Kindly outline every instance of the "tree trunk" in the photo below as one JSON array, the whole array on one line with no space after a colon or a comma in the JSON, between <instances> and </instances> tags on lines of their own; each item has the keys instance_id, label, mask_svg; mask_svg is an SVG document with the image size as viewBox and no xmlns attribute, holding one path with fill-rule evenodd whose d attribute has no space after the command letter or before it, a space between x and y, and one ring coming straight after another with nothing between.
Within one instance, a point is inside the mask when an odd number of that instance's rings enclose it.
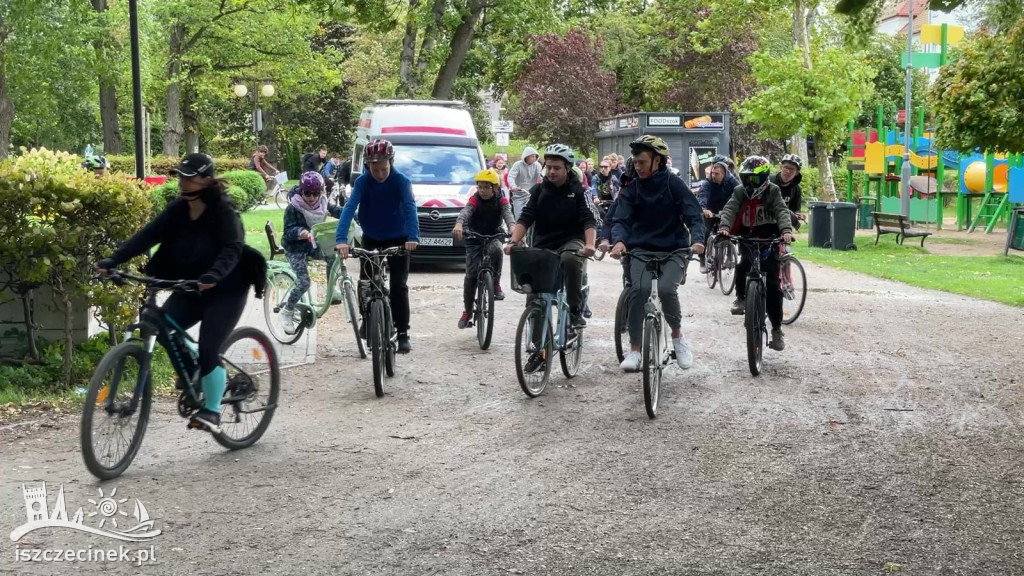
<instances>
[{"instance_id":1,"label":"tree trunk","mask_svg":"<svg viewBox=\"0 0 1024 576\"><path fill-rule=\"evenodd\" d=\"M185 33L184 25L179 23L174 26L170 35L169 52L168 77L170 82L167 87L166 104L167 104L166 125L163 135L163 154L169 156L176 157L180 156L180 144L183 131L181 109L181 85L179 77L181 69L181 60L183 44Z\"/></svg>"},{"instance_id":2,"label":"tree trunk","mask_svg":"<svg viewBox=\"0 0 1024 576\"><path fill-rule=\"evenodd\" d=\"M415 61L416 27L415 23L416 17L416 11L421 0L409 0L409 6L406 18L405 32L400 55L400 81L396 91L396 97L412 98L418 86L415 77Z\"/></svg>"},{"instance_id":3,"label":"tree trunk","mask_svg":"<svg viewBox=\"0 0 1024 576\"><path fill-rule=\"evenodd\" d=\"M26 341L28 348L27 357L29 362L36 363L40 362L40 355L37 344L36 331L36 326L34 320L34 303L33 290L29 289L21 297L23 305L23 312L26 331Z\"/></svg>"},{"instance_id":4,"label":"tree trunk","mask_svg":"<svg viewBox=\"0 0 1024 576\"><path fill-rule=\"evenodd\" d=\"M803 55L806 69L811 69L812 65L809 42L809 32L807 26L807 4L806 0L795 0L794 5L794 20L793 27L795 43L801 48Z\"/></svg>"},{"instance_id":5,"label":"tree trunk","mask_svg":"<svg viewBox=\"0 0 1024 576\"><path fill-rule=\"evenodd\" d=\"M122 147L122 140L119 127L118 108L115 83L103 73L99 77L99 90L101 121L103 129L103 139L104 145L103 149L105 154L120 154ZM94 42L94 47L100 60L105 59L104 38L97 38ZM92 0L92 5L97 13L101 13L107 10L107 0Z\"/></svg>"},{"instance_id":6,"label":"tree trunk","mask_svg":"<svg viewBox=\"0 0 1024 576\"><path fill-rule=\"evenodd\" d=\"M473 0L469 6L469 13L465 16L453 35L451 50L441 69L438 73L432 92L432 98L446 100L450 98L454 82L463 64L474 39L476 29L485 8L483 0Z\"/></svg>"},{"instance_id":7,"label":"tree trunk","mask_svg":"<svg viewBox=\"0 0 1024 576\"><path fill-rule=\"evenodd\" d=\"M198 113L197 94L195 87L191 84L186 84L182 101L182 109L184 120L185 146L185 154L199 152L200 130Z\"/></svg>"},{"instance_id":8,"label":"tree trunk","mask_svg":"<svg viewBox=\"0 0 1024 576\"><path fill-rule=\"evenodd\" d=\"M6 27L2 14L0 14L0 161L8 156L8 151L11 141L11 133L15 111L13 103L10 99L7 87L4 61L5 57L5 43L9 33Z\"/></svg>"},{"instance_id":9,"label":"tree trunk","mask_svg":"<svg viewBox=\"0 0 1024 576\"><path fill-rule=\"evenodd\" d=\"M64 308L64 351L63 366L64 382L66 386L72 385L72 355L74 346L73 337L73 309L70 294L65 290L59 288Z\"/></svg>"},{"instance_id":10,"label":"tree trunk","mask_svg":"<svg viewBox=\"0 0 1024 576\"><path fill-rule=\"evenodd\" d=\"M416 77L418 83L422 83L424 77L425 77L429 56L433 49L436 42L436 38L441 28L445 9L445 0L434 0L434 4L432 10L432 19L425 30L416 65Z\"/></svg>"},{"instance_id":11,"label":"tree trunk","mask_svg":"<svg viewBox=\"0 0 1024 576\"><path fill-rule=\"evenodd\" d=\"M822 141L820 134L815 134L814 138L816 145L816 164L818 168L822 187L822 196L826 198L830 197L834 201L838 201L829 156L829 151L824 149L819 145Z\"/></svg>"}]
</instances>

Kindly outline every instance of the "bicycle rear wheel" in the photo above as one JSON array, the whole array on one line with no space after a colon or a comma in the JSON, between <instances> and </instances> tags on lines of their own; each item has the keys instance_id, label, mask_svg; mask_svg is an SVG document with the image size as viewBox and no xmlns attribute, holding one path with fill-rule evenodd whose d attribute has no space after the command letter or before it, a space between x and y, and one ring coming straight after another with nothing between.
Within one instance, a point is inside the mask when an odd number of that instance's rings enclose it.
<instances>
[{"instance_id":1,"label":"bicycle rear wheel","mask_svg":"<svg viewBox=\"0 0 1024 576\"><path fill-rule=\"evenodd\" d=\"M617 358L620 363L624 360L624 350L623 339L628 333L628 295L630 288L624 288L619 297L616 305L614 325L614 341L616 354Z\"/></svg>"},{"instance_id":2,"label":"bicycle rear wheel","mask_svg":"<svg viewBox=\"0 0 1024 576\"><path fill-rule=\"evenodd\" d=\"M387 351L386 334L384 328L384 303L380 300L375 300L370 303L370 307L366 329L372 357L374 389L377 397L381 397L385 394L383 386L385 375L385 366Z\"/></svg>"},{"instance_id":3,"label":"bicycle rear wheel","mask_svg":"<svg viewBox=\"0 0 1024 576\"><path fill-rule=\"evenodd\" d=\"M551 362L553 355L553 336L550 323L546 322L543 308L531 304L524 310L517 328L515 356L517 378L522 389L528 397L536 397L543 393L547 385L551 369ZM527 371L527 363L536 354L542 354L543 365L531 371ZM543 347L534 340L533 334L536 326L540 326L539 331L544 341Z\"/></svg>"},{"instance_id":4,"label":"bicycle rear wheel","mask_svg":"<svg viewBox=\"0 0 1024 576\"><path fill-rule=\"evenodd\" d=\"M491 342L493 330L494 307L493 286L494 286L492 274L488 271L484 271L481 275L478 286L476 317L477 336L479 345L482 350L487 350Z\"/></svg>"},{"instance_id":5,"label":"bicycle rear wheel","mask_svg":"<svg viewBox=\"0 0 1024 576\"><path fill-rule=\"evenodd\" d=\"M272 272L269 277L263 300L263 306L265 321L271 336L280 343L286 345L291 345L300 339L305 327L298 323L294 334L287 334L282 326L279 313L284 307L290 294L295 286L295 280L291 275L284 272Z\"/></svg>"},{"instance_id":6,"label":"bicycle rear wheel","mask_svg":"<svg viewBox=\"0 0 1024 576\"><path fill-rule=\"evenodd\" d=\"M270 339L259 330L250 326L234 330L221 349L221 361L227 373L227 384L221 403L221 434L214 435L214 439L224 447L234 450L248 447L258 441L268 428L277 406L281 377L277 354Z\"/></svg>"},{"instance_id":7,"label":"bicycle rear wheel","mask_svg":"<svg viewBox=\"0 0 1024 576\"><path fill-rule=\"evenodd\" d=\"M709 289L714 289L718 282L718 277L719 261L721 250L715 246L713 239L710 243L710 249L705 254L706 279Z\"/></svg>"},{"instance_id":8,"label":"bicycle rear wheel","mask_svg":"<svg viewBox=\"0 0 1024 576\"><path fill-rule=\"evenodd\" d=\"M644 319L642 347L642 367L644 399L646 412L651 419L656 418L661 392L660 387L663 368L661 361L663 341L661 329L657 320L651 316Z\"/></svg>"},{"instance_id":9,"label":"bicycle rear wheel","mask_svg":"<svg viewBox=\"0 0 1024 576\"><path fill-rule=\"evenodd\" d=\"M736 246L730 242L721 247L719 252L720 259L717 265L719 276L719 285L721 292L725 295L730 295L734 289L737 280L735 276L735 269L738 262L738 254Z\"/></svg>"},{"instance_id":10,"label":"bicycle rear wheel","mask_svg":"<svg viewBox=\"0 0 1024 576\"><path fill-rule=\"evenodd\" d=\"M805 272L799 260L792 256L785 256L780 263L780 283L783 295L783 315L782 324L787 325L793 324L800 315L806 301L807 289Z\"/></svg>"},{"instance_id":11,"label":"bicycle rear wheel","mask_svg":"<svg viewBox=\"0 0 1024 576\"><path fill-rule=\"evenodd\" d=\"M103 357L92 376L85 400L80 429L80 437L84 462L91 473L101 480L112 479L122 474L129 466L138 452L147 427L152 397L152 377L148 374L145 382L140 382L141 369L146 363L146 351L138 341L129 341L114 347ZM141 385L142 391L137 405L133 410L130 405L134 394Z\"/></svg>"},{"instance_id":12,"label":"bicycle rear wheel","mask_svg":"<svg viewBox=\"0 0 1024 576\"><path fill-rule=\"evenodd\" d=\"M275 204L278 209L285 209L288 204L287 192L282 185L278 185L275 194Z\"/></svg>"},{"instance_id":13,"label":"bicycle rear wheel","mask_svg":"<svg viewBox=\"0 0 1024 576\"><path fill-rule=\"evenodd\" d=\"M763 284L755 280L750 280L747 284L745 303L745 315L744 322L746 330L748 364L751 374L755 376L760 374L762 366L762 357L767 335L765 330L764 303L765 296Z\"/></svg>"},{"instance_id":14,"label":"bicycle rear wheel","mask_svg":"<svg viewBox=\"0 0 1024 576\"><path fill-rule=\"evenodd\" d=\"M570 327L568 337L570 341L563 350L559 352L562 371L566 378L574 378L578 373L581 365L583 344L584 340L584 331Z\"/></svg>"},{"instance_id":15,"label":"bicycle rear wheel","mask_svg":"<svg viewBox=\"0 0 1024 576\"><path fill-rule=\"evenodd\" d=\"M353 286L350 282L343 282L343 289L344 299L346 303L346 311L349 318L349 321L352 326L355 341L360 358L365 359L367 356L363 340L360 338L358 329L359 317L356 305L356 295Z\"/></svg>"}]
</instances>

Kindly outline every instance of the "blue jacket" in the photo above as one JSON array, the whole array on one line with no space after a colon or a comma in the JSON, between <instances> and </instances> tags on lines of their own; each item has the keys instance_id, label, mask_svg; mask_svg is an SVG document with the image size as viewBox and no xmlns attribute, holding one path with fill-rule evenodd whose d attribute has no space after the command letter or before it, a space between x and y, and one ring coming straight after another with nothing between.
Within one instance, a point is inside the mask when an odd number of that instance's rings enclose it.
<instances>
[{"instance_id":1,"label":"blue jacket","mask_svg":"<svg viewBox=\"0 0 1024 576\"><path fill-rule=\"evenodd\" d=\"M313 248L309 241L300 239L298 234L303 230L311 229L301 211L289 204L284 215L284 230L281 241L282 247L287 253L304 253L309 254L313 252ZM341 214L341 208L335 204L328 204L327 214L337 219ZM323 247L325 253L330 254L333 250L333 246Z\"/></svg>"},{"instance_id":2,"label":"blue jacket","mask_svg":"<svg viewBox=\"0 0 1024 576\"><path fill-rule=\"evenodd\" d=\"M340 162L336 164L333 159L328 159L321 171L321 175L323 176L325 180L330 179L335 179L339 171L341 166Z\"/></svg>"},{"instance_id":3,"label":"blue jacket","mask_svg":"<svg viewBox=\"0 0 1024 576\"><path fill-rule=\"evenodd\" d=\"M623 242L628 249L641 249L663 252L689 247L694 241L701 242L705 235L701 206L682 180L664 168L647 179L635 178L620 193L617 199L612 224L612 243Z\"/></svg>"},{"instance_id":4,"label":"blue jacket","mask_svg":"<svg viewBox=\"0 0 1024 576\"><path fill-rule=\"evenodd\" d=\"M731 197L735 189L739 184L735 177L727 172L725 178L721 184L716 184L709 178L701 182L700 188L697 196L701 207L706 209L717 215L724 207Z\"/></svg>"},{"instance_id":5,"label":"blue jacket","mask_svg":"<svg viewBox=\"0 0 1024 576\"><path fill-rule=\"evenodd\" d=\"M404 239L411 242L419 242L419 228L416 203L412 191L411 181L392 167L390 175L383 183L377 182L367 170L355 180L351 194L342 211L336 235L336 243L349 243L348 234L351 223L358 209L359 222L366 237L379 241Z\"/></svg>"},{"instance_id":6,"label":"blue jacket","mask_svg":"<svg viewBox=\"0 0 1024 576\"><path fill-rule=\"evenodd\" d=\"M605 239L611 242L612 234L613 221L618 201L617 196L616 199L612 201L606 213L598 234L598 242L603 239Z\"/></svg>"}]
</instances>

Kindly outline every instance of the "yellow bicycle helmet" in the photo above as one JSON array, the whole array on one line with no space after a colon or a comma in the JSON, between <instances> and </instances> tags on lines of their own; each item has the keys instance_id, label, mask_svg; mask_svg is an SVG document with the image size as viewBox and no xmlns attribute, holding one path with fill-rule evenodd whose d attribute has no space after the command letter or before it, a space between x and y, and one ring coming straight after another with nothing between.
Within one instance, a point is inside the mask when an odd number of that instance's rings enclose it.
<instances>
[{"instance_id":1,"label":"yellow bicycle helmet","mask_svg":"<svg viewBox=\"0 0 1024 576\"><path fill-rule=\"evenodd\" d=\"M499 177L496 171L492 169L486 169L479 172L478 173L475 178L475 182L486 182L491 184L495 186L499 186L500 182Z\"/></svg>"}]
</instances>

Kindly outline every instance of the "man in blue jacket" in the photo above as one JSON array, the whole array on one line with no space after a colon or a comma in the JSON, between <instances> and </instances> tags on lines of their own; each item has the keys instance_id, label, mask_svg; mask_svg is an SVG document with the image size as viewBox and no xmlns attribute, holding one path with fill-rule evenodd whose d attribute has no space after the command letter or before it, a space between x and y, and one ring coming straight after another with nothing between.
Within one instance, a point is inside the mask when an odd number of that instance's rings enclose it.
<instances>
[{"instance_id":1,"label":"man in blue jacket","mask_svg":"<svg viewBox=\"0 0 1024 576\"><path fill-rule=\"evenodd\" d=\"M390 281L390 300L394 325L397 332L399 354L412 351L408 334L410 318L409 292L407 286L410 258L408 253L416 249L419 242L419 229L416 206L410 180L393 169L394 151L392 144L382 138L368 143L364 150L364 160L367 170L357 178L353 186L352 193L341 214L336 235L337 250L342 258L348 258L350 251L348 236L350 226L358 208L359 222L363 230L362 247L368 250L404 246L406 254L389 257ZM367 267L361 266L360 279L369 279Z\"/></svg>"},{"instance_id":2,"label":"man in blue jacket","mask_svg":"<svg viewBox=\"0 0 1024 576\"><path fill-rule=\"evenodd\" d=\"M704 223L708 235L712 234L718 227L718 214L730 199L739 182L730 172L725 157L715 156L715 163L711 166L709 178L702 181L697 197L703 211ZM700 270L703 275L707 273L705 255L700 256Z\"/></svg>"},{"instance_id":3,"label":"man in blue jacket","mask_svg":"<svg viewBox=\"0 0 1024 576\"><path fill-rule=\"evenodd\" d=\"M661 138L645 134L630 144L634 166L638 177L623 188L618 197L612 223L613 257L620 258L627 251L640 255L669 253L690 246L698 254L703 253L705 233L701 207L684 182L669 171L667 165L669 148ZM665 318L672 331L672 342L679 367L687 370L693 363L692 351L681 333L681 311L677 289L689 260L684 254L677 254L664 266L657 287ZM640 350L646 298L651 289L652 278L641 258L632 258L630 268L631 283L628 316L630 349L621 365L623 371L636 372L642 367Z\"/></svg>"}]
</instances>

